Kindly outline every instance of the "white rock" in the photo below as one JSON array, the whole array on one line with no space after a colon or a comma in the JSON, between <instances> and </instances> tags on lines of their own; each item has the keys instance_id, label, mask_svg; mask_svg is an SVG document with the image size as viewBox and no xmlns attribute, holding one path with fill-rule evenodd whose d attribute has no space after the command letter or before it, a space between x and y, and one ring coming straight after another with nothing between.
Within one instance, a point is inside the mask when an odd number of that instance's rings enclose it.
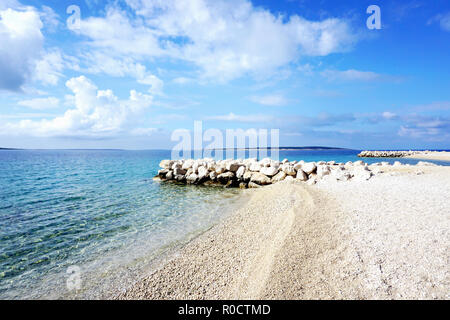
<instances>
[{"instance_id":1,"label":"white rock","mask_svg":"<svg viewBox=\"0 0 450 320\"><path fill-rule=\"evenodd\" d=\"M281 170L287 174L287 175L294 176L296 175L296 171L293 166L289 164L286 164L281 167Z\"/></svg>"},{"instance_id":2,"label":"white rock","mask_svg":"<svg viewBox=\"0 0 450 320\"><path fill-rule=\"evenodd\" d=\"M239 179L241 179L243 176L246 170L245 166L240 166L236 172L236 177Z\"/></svg>"},{"instance_id":3,"label":"white rock","mask_svg":"<svg viewBox=\"0 0 450 320\"><path fill-rule=\"evenodd\" d=\"M308 162L310 163L306 163L302 165L302 170L309 175L309 174L313 173L316 169L317 167L315 163L313 162Z\"/></svg>"},{"instance_id":4,"label":"white rock","mask_svg":"<svg viewBox=\"0 0 450 320\"><path fill-rule=\"evenodd\" d=\"M218 165L217 167L216 165L215 171L217 174L218 175L219 175L225 172L225 167L222 165Z\"/></svg>"},{"instance_id":5,"label":"white rock","mask_svg":"<svg viewBox=\"0 0 450 320\"><path fill-rule=\"evenodd\" d=\"M297 172L296 179L298 179L300 181L307 181L308 179L308 175L301 169L300 168Z\"/></svg>"},{"instance_id":6,"label":"white rock","mask_svg":"<svg viewBox=\"0 0 450 320\"><path fill-rule=\"evenodd\" d=\"M262 167L261 164L257 163L252 163L249 168L250 171L254 172L258 172L260 171Z\"/></svg>"},{"instance_id":7,"label":"white rock","mask_svg":"<svg viewBox=\"0 0 450 320\"><path fill-rule=\"evenodd\" d=\"M173 160L162 160L159 165L162 168L166 169L170 169L172 166L174 162Z\"/></svg>"},{"instance_id":8,"label":"white rock","mask_svg":"<svg viewBox=\"0 0 450 320\"><path fill-rule=\"evenodd\" d=\"M195 162L191 159L187 160L183 163L182 168L182 169L187 170L191 168L192 168L192 167L194 163Z\"/></svg>"},{"instance_id":9,"label":"white rock","mask_svg":"<svg viewBox=\"0 0 450 320\"><path fill-rule=\"evenodd\" d=\"M197 174L193 173L187 177L186 178L187 182L190 183L195 183L198 179L198 178Z\"/></svg>"},{"instance_id":10,"label":"white rock","mask_svg":"<svg viewBox=\"0 0 450 320\"><path fill-rule=\"evenodd\" d=\"M270 184L271 180L270 178L260 172L257 172L252 174L250 181L256 183L260 185L265 185Z\"/></svg>"},{"instance_id":11,"label":"white rock","mask_svg":"<svg viewBox=\"0 0 450 320\"><path fill-rule=\"evenodd\" d=\"M199 167L198 168L198 178L201 179L202 179L208 176L209 172L207 168L205 166L201 166Z\"/></svg>"},{"instance_id":12,"label":"white rock","mask_svg":"<svg viewBox=\"0 0 450 320\"><path fill-rule=\"evenodd\" d=\"M273 182L271 183L275 183L281 181L285 179L287 175L284 171L281 171L274 176L273 177L271 181Z\"/></svg>"},{"instance_id":13,"label":"white rock","mask_svg":"<svg viewBox=\"0 0 450 320\"><path fill-rule=\"evenodd\" d=\"M278 170L278 168L270 166L271 167L265 167L261 168L260 172L265 175L271 177L277 174Z\"/></svg>"},{"instance_id":14,"label":"white rock","mask_svg":"<svg viewBox=\"0 0 450 320\"><path fill-rule=\"evenodd\" d=\"M319 165L317 168L317 174L318 178L322 178L326 175L329 175L331 173L330 169L328 165Z\"/></svg>"}]
</instances>

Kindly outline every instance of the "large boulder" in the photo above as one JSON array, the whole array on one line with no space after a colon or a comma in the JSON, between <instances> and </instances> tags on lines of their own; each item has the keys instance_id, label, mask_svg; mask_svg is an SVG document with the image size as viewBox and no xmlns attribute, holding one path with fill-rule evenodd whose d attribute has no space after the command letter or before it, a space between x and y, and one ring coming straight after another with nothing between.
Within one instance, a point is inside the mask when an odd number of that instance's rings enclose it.
<instances>
[{"instance_id":1,"label":"large boulder","mask_svg":"<svg viewBox=\"0 0 450 320\"><path fill-rule=\"evenodd\" d=\"M238 179L242 179L244 174L246 170L245 166L240 166L238 170L236 172L236 176Z\"/></svg>"},{"instance_id":2,"label":"large boulder","mask_svg":"<svg viewBox=\"0 0 450 320\"><path fill-rule=\"evenodd\" d=\"M308 175L314 172L316 172L315 171L317 167L315 163L313 162L307 162L309 163L304 163L302 166L302 170Z\"/></svg>"},{"instance_id":3,"label":"large boulder","mask_svg":"<svg viewBox=\"0 0 450 320\"><path fill-rule=\"evenodd\" d=\"M293 176L295 176L296 175L296 171L293 165L288 164L284 164L281 168L282 171L288 175Z\"/></svg>"},{"instance_id":4,"label":"large boulder","mask_svg":"<svg viewBox=\"0 0 450 320\"><path fill-rule=\"evenodd\" d=\"M244 182L248 182L250 181L253 174L254 173L250 171L246 171L243 176L242 178Z\"/></svg>"},{"instance_id":5,"label":"large boulder","mask_svg":"<svg viewBox=\"0 0 450 320\"><path fill-rule=\"evenodd\" d=\"M217 180L222 184L227 184L227 182L233 179L234 179L235 175L233 172L226 172L217 176Z\"/></svg>"},{"instance_id":6,"label":"large boulder","mask_svg":"<svg viewBox=\"0 0 450 320\"><path fill-rule=\"evenodd\" d=\"M215 171L211 171L213 172L210 172L209 177L212 181L216 181L217 177L217 173Z\"/></svg>"},{"instance_id":7,"label":"large boulder","mask_svg":"<svg viewBox=\"0 0 450 320\"><path fill-rule=\"evenodd\" d=\"M180 175L184 175L186 174L186 170L185 170L181 168L181 164L180 167L176 167L174 170L174 174L175 176Z\"/></svg>"},{"instance_id":8,"label":"large boulder","mask_svg":"<svg viewBox=\"0 0 450 320\"><path fill-rule=\"evenodd\" d=\"M328 165L319 165L317 168L317 174L318 178L322 178L326 175L329 175L331 173L330 169Z\"/></svg>"},{"instance_id":9,"label":"large boulder","mask_svg":"<svg viewBox=\"0 0 450 320\"><path fill-rule=\"evenodd\" d=\"M266 158L262 159L260 162L259 160L259 164L263 167L269 167L272 161L270 158Z\"/></svg>"},{"instance_id":10,"label":"large boulder","mask_svg":"<svg viewBox=\"0 0 450 320\"><path fill-rule=\"evenodd\" d=\"M257 173L253 173L250 180L252 182L261 185L265 185L270 184L271 180L270 178L260 172L255 172Z\"/></svg>"},{"instance_id":11,"label":"large boulder","mask_svg":"<svg viewBox=\"0 0 450 320\"><path fill-rule=\"evenodd\" d=\"M205 178L209 175L209 173L208 169L204 166L200 166L199 168L198 166L198 174L199 180L201 180Z\"/></svg>"},{"instance_id":12,"label":"large boulder","mask_svg":"<svg viewBox=\"0 0 450 320\"><path fill-rule=\"evenodd\" d=\"M281 181L285 179L287 175L284 171L280 171L279 173L274 176L273 177L271 181L273 182L271 183L275 183Z\"/></svg>"},{"instance_id":13,"label":"large boulder","mask_svg":"<svg viewBox=\"0 0 450 320\"><path fill-rule=\"evenodd\" d=\"M166 169L170 169L172 166L174 162L173 160L162 160L159 165L161 168Z\"/></svg>"},{"instance_id":14,"label":"large boulder","mask_svg":"<svg viewBox=\"0 0 450 320\"><path fill-rule=\"evenodd\" d=\"M270 166L269 167L265 167L261 168L260 173L261 173L267 176L271 177L277 174L278 172L278 168Z\"/></svg>"},{"instance_id":15,"label":"large boulder","mask_svg":"<svg viewBox=\"0 0 450 320\"><path fill-rule=\"evenodd\" d=\"M182 168L182 164L179 162L174 162L172 165L171 169L174 170L178 168L180 169Z\"/></svg>"},{"instance_id":16,"label":"large boulder","mask_svg":"<svg viewBox=\"0 0 450 320\"><path fill-rule=\"evenodd\" d=\"M240 165L239 163L235 162L231 162L226 165L226 170L228 171L235 172L239 169Z\"/></svg>"},{"instance_id":17,"label":"large boulder","mask_svg":"<svg viewBox=\"0 0 450 320\"><path fill-rule=\"evenodd\" d=\"M193 164L194 164L194 160L190 159L185 161L184 162L182 165L182 169L187 170L191 168L192 168Z\"/></svg>"},{"instance_id":18,"label":"large boulder","mask_svg":"<svg viewBox=\"0 0 450 320\"><path fill-rule=\"evenodd\" d=\"M251 163L249 169L250 171L254 172L258 172L260 171L262 167L261 164L257 163Z\"/></svg>"},{"instance_id":19,"label":"large boulder","mask_svg":"<svg viewBox=\"0 0 450 320\"><path fill-rule=\"evenodd\" d=\"M300 168L297 172L296 179L298 179L300 181L307 181L308 179L308 175L301 169Z\"/></svg>"},{"instance_id":20,"label":"large boulder","mask_svg":"<svg viewBox=\"0 0 450 320\"><path fill-rule=\"evenodd\" d=\"M226 169L225 166L221 165L217 165L215 168L215 171L217 175L219 175L225 172Z\"/></svg>"},{"instance_id":21,"label":"large boulder","mask_svg":"<svg viewBox=\"0 0 450 320\"><path fill-rule=\"evenodd\" d=\"M172 180L174 178L173 171L171 170L169 170L166 175L165 178L168 180Z\"/></svg>"},{"instance_id":22,"label":"large boulder","mask_svg":"<svg viewBox=\"0 0 450 320\"><path fill-rule=\"evenodd\" d=\"M194 173L190 174L190 175L186 177L186 180L188 184L195 184L198 180L198 175Z\"/></svg>"}]
</instances>

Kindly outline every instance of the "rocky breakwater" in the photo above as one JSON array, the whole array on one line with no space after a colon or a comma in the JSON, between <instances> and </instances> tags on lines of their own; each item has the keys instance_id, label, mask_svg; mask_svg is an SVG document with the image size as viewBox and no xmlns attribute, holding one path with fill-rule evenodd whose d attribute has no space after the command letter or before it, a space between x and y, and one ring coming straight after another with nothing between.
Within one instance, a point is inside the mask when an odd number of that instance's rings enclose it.
<instances>
[{"instance_id":1,"label":"rocky breakwater","mask_svg":"<svg viewBox=\"0 0 450 320\"><path fill-rule=\"evenodd\" d=\"M222 160L216 161L212 159L186 160L163 160L160 164L161 170L159 170L155 180L174 182L197 185L215 185L227 187L255 188L283 181L293 181L303 182L311 185L316 183L320 180L330 179L337 181L346 181L351 179L368 180L374 175L383 172L378 168L371 170L368 165L362 161L342 163L319 161L320 162L289 161L286 159L280 162L266 158L259 161L254 158L253 159L237 160ZM389 165L387 162L383 165Z\"/></svg>"},{"instance_id":2,"label":"rocky breakwater","mask_svg":"<svg viewBox=\"0 0 450 320\"><path fill-rule=\"evenodd\" d=\"M372 158L385 157L394 158L411 156L417 154L423 153L427 153L427 151L421 152L423 151L413 151L409 150L411 151L363 151L357 155L359 156L357 157L368 157Z\"/></svg>"}]
</instances>

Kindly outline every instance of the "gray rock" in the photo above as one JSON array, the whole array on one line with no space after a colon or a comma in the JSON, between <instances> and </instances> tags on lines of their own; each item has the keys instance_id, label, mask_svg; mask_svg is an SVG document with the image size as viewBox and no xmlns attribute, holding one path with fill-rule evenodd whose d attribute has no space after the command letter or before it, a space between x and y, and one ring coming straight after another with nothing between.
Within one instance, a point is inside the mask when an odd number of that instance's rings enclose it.
<instances>
[{"instance_id":1,"label":"gray rock","mask_svg":"<svg viewBox=\"0 0 450 320\"><path fill-rule=\"evenodd\" d=\"M180 164L175 168L174 169L174 175L176 176L180 175L184 175L186 174L186 170L185 170L181 168L181 164Z\"/></svg>"}]
</instances>

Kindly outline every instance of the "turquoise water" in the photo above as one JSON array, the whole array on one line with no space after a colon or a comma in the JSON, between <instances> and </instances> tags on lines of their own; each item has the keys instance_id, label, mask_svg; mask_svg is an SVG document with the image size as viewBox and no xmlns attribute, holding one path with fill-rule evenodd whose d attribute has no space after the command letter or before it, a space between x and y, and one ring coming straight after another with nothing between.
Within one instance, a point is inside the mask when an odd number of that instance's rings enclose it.
<instances>
[{"instance_id":1,"label":"turquoise water","mask_svg":"<svg viewBox=\"0 0 450 320\"><path fill-rule=\"evenodd\" d=\"M242 191L238 190L155 183L151 178L157 173L159 161L170 157L170 151L55 150L51 151L0 151L0 298L104 298L119 287L124 288L151 266L157 258L173 247L183 243L212 226L225 216L228 209L240 204ZM280 159L313 161L324 160L334 160L339 162L356 161L358 151L341 150L309 151L280 151ZM66 287L69 266L77 266L81 269L82 290L72 291ZM400 161L413 164L418 161L401 159ZM369 162L382 161L379 159L365 159Z\"/></svg>"}]
</instances>

